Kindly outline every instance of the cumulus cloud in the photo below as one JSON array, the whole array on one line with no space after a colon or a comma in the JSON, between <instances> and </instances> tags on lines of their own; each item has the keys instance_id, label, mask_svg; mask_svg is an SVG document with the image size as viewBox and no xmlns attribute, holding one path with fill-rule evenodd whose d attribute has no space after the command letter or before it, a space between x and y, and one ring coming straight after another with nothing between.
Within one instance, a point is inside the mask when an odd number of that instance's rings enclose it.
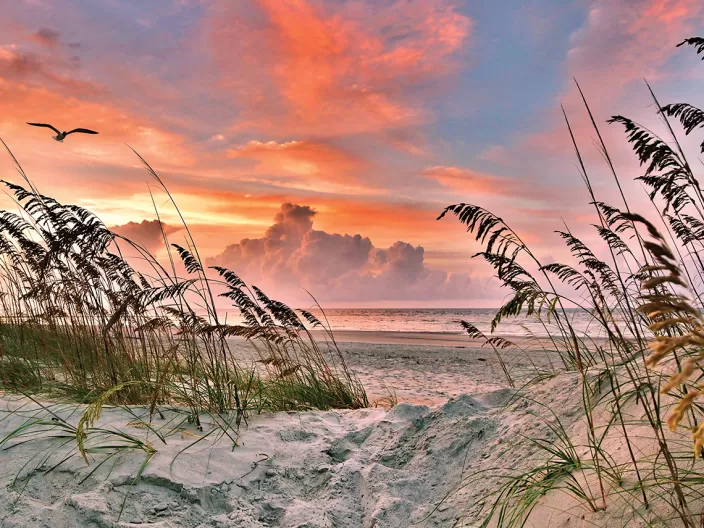
<instances>
[{"instance_id":1,"label":"cumulus cloud","mask_svg":"<svg viewBox=\"0 0 704 528\"><path fill-rule=\"evenodd\" d=\"M482 297L481 290L468 274L429 269L424 262L425 249L399 240L387 248L376 248L370 239L359 234L354 235L330 233L313 229L313 222L316 212L308 206L285 203L275 217L274 221L261 238L247 238L226 247L222 253L206 260L208 265L228 267L241 275L245 280L263 287L274 296L303 299L301 287L310 290L322 302L462 300Z\"/></svg>"},{"instance_id":2,"label":"cumulus cloud","mask_svg":"<svg viewBox=\"0 0 704 528\"><path fill-rule=\"evenodd\" d=\"M142 246L149 251L154 253L164 247L164 242L162 232L162 228L167 235L174 233L180 230L181 228L168 225L155 219L153 220L142 220L140 223L132 221L125 224L112 226L110 230Z\"/></svg>"}]
</instances>

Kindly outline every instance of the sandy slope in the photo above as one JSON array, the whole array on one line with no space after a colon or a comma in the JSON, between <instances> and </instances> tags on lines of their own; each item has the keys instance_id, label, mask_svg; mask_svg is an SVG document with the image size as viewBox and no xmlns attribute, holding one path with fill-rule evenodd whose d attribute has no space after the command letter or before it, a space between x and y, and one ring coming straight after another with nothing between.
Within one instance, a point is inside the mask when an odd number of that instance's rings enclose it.
<instances>
[{"instance_id":1,"label":"sandy slope","mask_svg":"<svg viewBox=\"0 0 704 528\"><path fill-rule=\"evenodd\" d=\"M350 342L342 346L347 362L363 383L371 400L385 397L393 390L399 401L432 406L440 405L450 398L465 394L474 394L509 387L494 351L469 344L458 346L441 346L377 343L362 343ZM556 354L533 350L530 357L520 350L510 349L500 352L508 366L517 386L521 386L536 375L534 364L541 368L548 368L550 361L558 361Z\"/></svg>"},{"instance_id":2,"label":"sandy slope","mask_svg":"<svg viewBox=\"0 0 704 528\"><path fill-rule=\"evenodd\" d=\"M514 391L506 389L478 395L458 397L435 409L403 403L391 410L373 409L355 411L288 413L255 417L243 431L234 450L230 439L209 437L179 455L201 433L192 428L168 436L166 446L152 434L147 435L158 451L137 484L129 488L143 455L133 452L113 465L112 461L88 476L102 458L93 456L90 467L77 455L50 471L70 450L68 446L43 459L57 444L56 440L37 440L0 453L0 525L4 527L35 526L39 527L178 526L338 528L430 526L451 527L462 513L469 522L476 511L476 499L499 482L493 476L460 491L443 503L443 498L457 488L464 475L492 468L532 464L535 453L525 446L516 452L516 432L546 434L541 423L526 419L535 409L523 402L501 411ZM5 397L0 404L5 416L0 425L0 436L37 413L37 406L28 400ZM145 437L146 431L125 425L135 419L120 409L108 409L99 423ZM535 395L555 399L555 386L541 388ZM560 383L563 399L568 393L573 381ZM124 496L131 492L119 523L117 519ZM574 412L563 406L564 418ZM154 427L166 422L156 417ZM68 415L67 407L59 414ZM79 419L75 412L70 421Z\"/></svg>"},{"instance_id":3,"label":"sandy slope","mask_svg":"<svg viewBox=\"0 0 704 528\"><path fill-rule=\"evenodd\" d=\"M168 436L164 444L155 433L135 425L135 417L118 408L106 409L98 425L147 439L157 451L141 478L132 486L145 454L136 450L99 465L104 456L95 453L88 464L75 452L75 441L60 447L62 440L48 438L52 429L39 434L45 438L25 443L13 439L0 454L0 527L189 527L382 528L478 526L482 498L505 482L500 477L539 465L547 457L528 438L556 439L545 420L554 411L577 438L584 434L578 378L575 374L563 374L522 391L525 398L515 399L516 390L508 388L493 353L484 349L377 344L372 346L359 344L345 347L348 360L375 396L382 396L389 384L405 402L388 411L383 409L275 414L252 417L237 439L237 448L231 438L207 434L213 428L206 422L202 432L187 423L175 428L182 415L165 409L163 418L155 416L151 426ZM580 526L639 525L633 516L610 507L608 514L592 514L561 492L549 494L535 513L535 526ZM0 438L37 415L52 418L33 401L0 395ZM508 350L506 356L519 385L535 374L531 364L551 360L542 352L531 358ZM75 425L82 409L73 406L54 406L51 410ZM619 439L606 446L616 458L626 456ZM102 440L103 444L117 444L117 437ZM144 409L132 409L134 413L146 419ZM416 405L424 400L435 405ZM128 492L123 513L119 513Z\"/></svg>"}]
</instances>

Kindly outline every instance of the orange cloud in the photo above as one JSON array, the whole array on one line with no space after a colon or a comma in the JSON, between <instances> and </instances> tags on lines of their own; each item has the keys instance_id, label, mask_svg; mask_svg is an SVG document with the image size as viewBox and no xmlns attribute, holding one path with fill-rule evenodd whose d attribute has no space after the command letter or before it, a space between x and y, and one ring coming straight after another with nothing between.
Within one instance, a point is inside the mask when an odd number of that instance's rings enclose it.
<instances>
[{"instance_id":1,"label":"orange cloud","mask_svg":"<svg viewBox=\"0 0 704 528\"><path fill-rule=\"evenodd\" d=\"M185 138L170 131L163 116L152 117L148 114L133 110L134 92L161 100L173 97L171 92L162 88L156 94L153 85L145 80L140 84L134 79L128 78L133 91L124 99L114 92L114 87L98 83L95 70L86 73L73 44L63 45L60 32L45 26L34 32L25 27L10 22L10 34L14 34L14 42L0 44L0 135L9 140L19 157L27 162L44 159L56 173L62 165L67 167L79 160L93 164L137 166L136 160L123 143L128 143L152 161L171 166L189 166L195 159L191 149L185 147ZM81 126L98 130L100 134L89 138L72 136L62 145L52 143L50 132L26 126L27 121L51 123L61 130ZM121 75L130 74L134 70L122 67L113 69ZM57 163L56 148L61 148L62 156ZM113 59L106 55L104 62L109 64ZM144 84L150 84L152 91L148 93ZM30 156L22 155L29 150Z\"/></svg>"},{"instance_id":2,"label":"orange cloud","mask_svg":"<svg viewBox=\"0 0 704 528\"><path fill-rule=\"evenodd\" d=\"M76 97L62 91L35 85L4 76L0 64L0 136L10 139L10 144L20 159L28 163L42 161L55 172L60 166L78 162L96 164L139 166L137 159L123 144L128 143L148 159L163 166L188 166L194 163L194 154L185 146L185 138L164 129L147 118L139 117L112 103ZM88 137L70 136L63 145L52 141L50 131L27 126L28 121L52 123L61 130L81 126L99 131L99 135ZM56 149L61 149L62 154L57 164ZM139 179L144 180L142 173Z\"/></svg>"},{"instance_id":3,"label":"orange cloud","mask_svg":"<svg viewBox=\"0 0 704 528\"><path fill-rule=\"evenodd\" d=\"M253 140L241 145L228 149L227 154L229 158L251 159L257 162L257 172L272 173L281 173L299 176L306 176L323 177L330 180L344 181L351 172L363 169L367 165L363 160L343 150L325 143L306 140L299 140L280 143L273 141L264 142Z\"/></svg>"},{"instance_id":4,"label":"orange cloud","mask_svg":"<svg viewBox=\"0 0 704 528\"><path fill-rule=\"evenodd\" d=\"M212 42L216 58L224 69L236 71L238 76L227 83L227 89L235 89L243 105L243 116L238 128L255 127L267 130L291 130L332 136L405 127L425 122L432 118L419 97L413 97L413 91L427 82L445 76L456 68L455 56L470 34L470 20L456 11L454 4L447 0L428 0L409 3L405 0L397 0L383 4L361 2L325 5L311 0L257 0L250 13L245 14L231 2L219 1L211 10Z\"/></svg>"},{"instance_id":5,"label":"orange cloud","mask_svg":"<svg viewBox=\"0 0 704 528\"><path fill-rule=\"evenodd\" d=\"M285 191L278 193L253 193L217 191L203 186L196 182L172 182L164 176L169 187L180 209L194 231L202 234L195 237L205 256L222 249L221 238L239 235L241 239L260 233L279 209L282 203L293 201L305 202L318 211L316 218L319 227L328 231L348 232L350 227L368 234L381 244L388 245L413 233L413 242L437 247L445 244L452 246L456 244L455 235L463 236L464 228L449 222L437 222L436 217L447 203L443 201L437 204L401 203L379 199L367 199L361 196L332 196L317 192ZM142 182L136 182L136 187L108 189L101 189L92 197L82 196L78 203L94 211L110 225L123 224L134 218L150 218L154 216L152 201ZM167 197L157 192L155 198L162 221L170 225L179 225L179 217L167 202Z\"/></svg>"},{"instance_id":6,"label":"orange cloud","mask_svg":"<svg viewBox=\"0 0 704 528\"><path fill-rule=\"evenodd\" d=\"M422 172L425 176L438 182L445 186L450 187L462 192L474 194L497 194L504 195L513 181L513 184L519 183L515 180L505 179L471 170L452 166L434 166L426 169Z\"/></svg>"},{"instance_id":7,"label":"orange cloud","mask_svg":"<svg viewBox=\"0 0 704 528\"><path fill-rule=\"evenodd\" d=\"M424 170L423 175L470 198L476 194L485 195L519 197L533 199L545 199L554 195L553 191L541 187L537 187L526 180L515 178L497 176L476 171L470 169L451 166L434 166Z\"/></svg>"},{"instance_id":8,"label":"orange cloud","mask_svg":"<svg viewBox=\"0 0 704 528\"><path fill-rule=\"evenodd\" d=\"M446 299L463 300L479 296L479 289L468 273L451 273L427 268L424 261L425 248L398 241L386 248L376 248L370 238L359 234L345 235L312 229L316 211L310 207L285 202L276 215L273 223L260 238L245 238L238 243L230 244L217 256L207 259L207 265L227 267L234 270L246 280L263 285L276 297L282 296L290 302L310 302L301 287L308 289L323 302L347 302Z\"/></svg>"}]
</instances>

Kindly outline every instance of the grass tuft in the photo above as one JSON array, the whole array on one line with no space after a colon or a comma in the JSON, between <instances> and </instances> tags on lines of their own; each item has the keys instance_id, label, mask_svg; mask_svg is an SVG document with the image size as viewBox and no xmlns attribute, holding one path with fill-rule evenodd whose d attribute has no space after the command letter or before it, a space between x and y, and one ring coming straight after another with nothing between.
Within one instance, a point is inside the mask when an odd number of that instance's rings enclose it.
<instances>
[{"instance_id":1,"label":"grass tuft","mask_svg":"<svg viewBox=\"0 0 704 528\"><path fill-rule=\"evenodd\" d=\"M131 406L146 406L150 419L134 419L163 443L167 438L152 426L151 416L176 411L188 423L202 430L201 417L206 415L215 428L207 433L228 437L236 446L239 426L253 413L370 406L362 384L348 367L329 327L306 311L297 312L240 279L232 269L204 267L185 219L185 245L172 244L161 226L166 258L161 261L137 243L110 231L96 215L81 207L63 204L40 193L8 148L23 184L0 180L18 211L0 210L0 391L19 394L33 401L41 411L0 440L0 449L7 450L27 441L52 439L59 444L39 461L42 468L54 454L73 446L53 467L79 455L87 463L100 454L99 466L121 453L140 451L146 456L134 481L139 478L156 451L150 442L127 433L97 425L104 407L118 405L131 413ZM39 400L86 404L76 425ZM138 157L182 220L181 214L163 181L142 157ZM238 310L240 322L232 324L219 313L226 302ZM308 328L323 327L327 339L316 342Z\"/></svg>"},{"instance_id":2,"label":"grass tuft","mask_svg":"<svg viewBox=\"0 0 704 528\"><path fill-rule=\"evenodd\" d=\"M548 412L541 419L548 425L546 437L522 439L545 455L545 462L522 474L497 473L503 484L484 498L484 525L523 526L546 495L564 491L589 511L610 510L623 513L624 524L634 519L649 525L700 526L704 509L704 481L699 458L704 447L704 425L700 397L704 391L704 327L702 293L704 282L704 193L668 118L678 119L687 135L704 126L704 111L685 103L662 106L646 83L668 136L667 141L625 116L614 116L608 123L622 126L644 172L639 178L657 211L662 228L632 212L600 130L582 90L577 86L597 138L595 144L613 177L621 202L613 205L599 199L566 112L565 120L577 157L579 171L587 189L596 220L593 226L602 245L595 249L575 235L567 226L557 232L574 258L572 263L543 263L519 235L502 218L480 206L463 203L448 206L439 217L454 215L485 248L475 256L488 262L510 295L493 319L492 332L504 317L523 315L544 325L562 364L549 373L536 373L536 383L562 371L578 373L581 390L581 419L567 429ZM474 337L482 338L499 353L501 339L485 336L465 322L463 329ZM588 332L579 332L570 321L576 310L590 319ZM698 54L704 53L703 38L690 38L681 43L693 46ZM591 336L598 334L604 337L600 342ZM486 479L485 473L471 478Z\"/></svg>"}]
</instances>

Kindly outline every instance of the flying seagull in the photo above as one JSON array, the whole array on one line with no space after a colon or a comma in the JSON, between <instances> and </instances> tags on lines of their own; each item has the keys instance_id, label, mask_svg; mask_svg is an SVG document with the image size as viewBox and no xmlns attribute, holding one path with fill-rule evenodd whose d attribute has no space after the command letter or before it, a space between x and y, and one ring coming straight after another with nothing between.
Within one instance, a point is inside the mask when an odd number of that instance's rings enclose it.
<instances>
[{"instance_id":1,"label":"flying seagull","mask_svg":"<svg viewBox=\"0 0 704 528\"><path fill-rule=\"evenodd\" d=\"M53 126L49 124L39 123L26 123L32 126L49 128L53 130L57 135L52 138L62 143L66 136L73 133L98 134L98 132L89 129L81 128L77 128L70 131L66 131L62 132L57 129Z\"/></svg>"}]
</instances>

